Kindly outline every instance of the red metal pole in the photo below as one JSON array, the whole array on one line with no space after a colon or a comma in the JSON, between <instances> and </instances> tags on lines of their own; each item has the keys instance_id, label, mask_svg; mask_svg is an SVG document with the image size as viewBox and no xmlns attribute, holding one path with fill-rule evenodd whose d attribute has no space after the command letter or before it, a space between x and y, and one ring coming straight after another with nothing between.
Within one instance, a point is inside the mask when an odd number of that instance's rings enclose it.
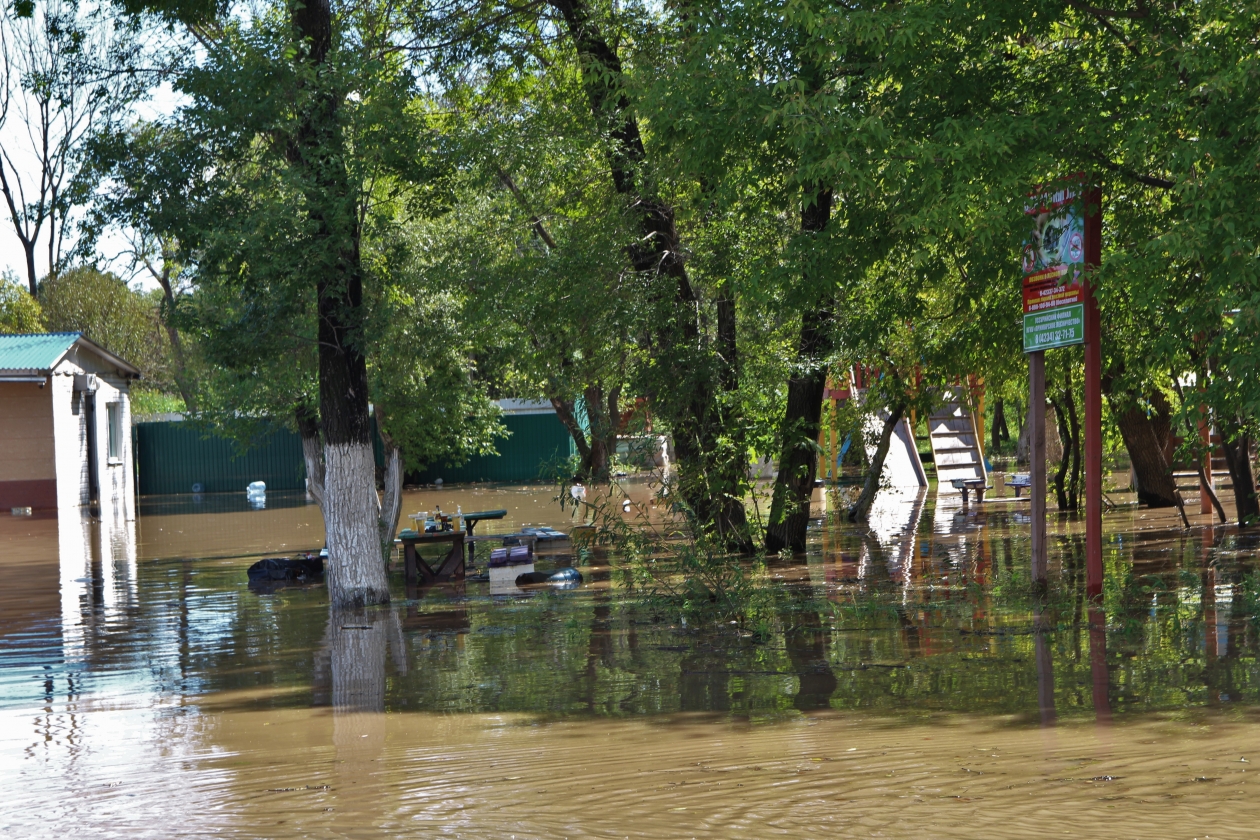
<instances>
[{"instance_id":1,"label":"red metal pole","mask_svg":"<svg viewBox=\"0 0 1260 840\"><path fill-rule=\"evenodd\" d=\"M1102 541L1102 516L1101 359L1101 336L1098 306L1089 273L1101 264L1101 190L1094 188L1086 191L1085 250L1086 273L1085 288L1085 374L1084 389L1086 516L1086 546L1087 592L1091 599L1101 598L1103 584Z\"/></svg>"},{"instance_id":2,"label":"red metal pole","mask_svg":"<svg viewBox=\"0 0 1260 840\"><path fill-rule=\"evenodd\" d=\"M1214 512L1210 497L1210 489L1213 485L1212 466L1211 428L1206 406L1200 406L1201 418L1199 422L1200 439L1204 446L1204 453L1201 460L1203 468L1203 474L1200 480L1200 510L1202 514L1210 514Z\"/></svg>"}]
</instances>

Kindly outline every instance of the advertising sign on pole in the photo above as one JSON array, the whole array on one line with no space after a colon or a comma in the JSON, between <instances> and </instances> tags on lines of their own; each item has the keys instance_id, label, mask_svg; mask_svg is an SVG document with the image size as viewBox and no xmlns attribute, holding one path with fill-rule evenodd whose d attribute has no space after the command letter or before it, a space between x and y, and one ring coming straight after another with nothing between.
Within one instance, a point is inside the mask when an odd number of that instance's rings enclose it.
<instances>
[{"instance_id":1,"label":"advertising sign on pole","mask_svg":"<svg viewBox=\"0 0 1260 840\"><path fill-rule=\"evenodd\" d=\"M1077 190L1066 187L1048 195L1039 195L1026 211L1034 220L1033 228L1025 245L1023 256L1024 350L1030 352L1085 343L1085 221Z\"/></svg>"},{"instance_id":2,"label":"advertising sign on pole","mask_svg":"<svg viewBox=\"0 0 1260 840\"><path fill-rule=\"evenodd\" d=\"M1032 576L1035 586L1045 587L1047 566L1045 428L1045 349L1084 344L1084 420L1086 512L1086 587L1089 598L1100 599L1103 587L1101 512L1102 491L1101 382L1101 330L1098 303L1090 286L1090 272L1096 272L1101 263L1101 190L1087 186L1083 175L1078 175L1053 192L1044 189L1035 193L1025 212L1035 220L1023 253L1024 348L1029 360L1029 415Z\"/></svg>"}]
</instances>

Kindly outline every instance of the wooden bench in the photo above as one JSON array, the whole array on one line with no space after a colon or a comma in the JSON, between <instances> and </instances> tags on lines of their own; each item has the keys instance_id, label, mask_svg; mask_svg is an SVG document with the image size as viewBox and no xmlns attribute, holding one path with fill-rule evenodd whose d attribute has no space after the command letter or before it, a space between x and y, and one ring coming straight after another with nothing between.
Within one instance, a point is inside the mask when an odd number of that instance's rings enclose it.
<instances>
[{"instance_id":1,"label":"wooden bench","mask_svg":"<svg viewBox=\"0 0 1260 840\"><path fill-rule=\"evenodd\" d=\"M952 479L951 484L954 488L961 491L962 497L962 503L964 507L968 507L969 491L975 491L977 503L982 503L984 494L986 487L986 483L984 479Z\"/></svg>"}]
</instances>

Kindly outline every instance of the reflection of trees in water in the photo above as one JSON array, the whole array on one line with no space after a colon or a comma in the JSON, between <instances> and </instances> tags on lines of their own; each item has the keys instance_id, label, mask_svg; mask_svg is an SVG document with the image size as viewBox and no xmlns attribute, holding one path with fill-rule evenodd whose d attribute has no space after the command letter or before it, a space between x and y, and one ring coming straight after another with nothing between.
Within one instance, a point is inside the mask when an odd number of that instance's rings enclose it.
<instances>
[{"instance_id":1,"label":"reflection of trees in water","mask_svg":"<svg viewBox=\"0 0 1260 840\"><path fill-rule=\"evenodd\" d=\"M584 676L587 711L591 713L606 712L614 712L618 710L606 708L599 690L600 674L614 668L615 662L613 647L613 629L611 625L611 609L608 589L601 589L594 594L594 604L590 623L586 667Z\"/></svg>"},{"instance_id":2,"label":"reflection of trees in water","mask_svg":"<svg viewBox=\"0 0 1260 840\"><path fill-rule=\"evenodd\" d=\"M1034 609L1033 625L1034 641L1034 654L1037 672L1037 697L1041 723L1044 726L1053 726L1056 720L1055 689L1053 663L1051 645L1048 635L1052 629L1051 623L1044 618L1042 610L1038 607Z\"/></svg>"},{"instance_id":3,"label":"reflection of trees in water","mask_svg":"<svg viewBox=\"0 0 1260 840\"><path fill-rule=\"evenodd\" d=\"M617 590L538 591L525 598L492 601L478 597L479 590L428 592L419 604L330 618L321 589L296 589L268 598L246 592L242 564L145 561L128 579L127 558L87 525L73 576L86 578L65 602L87 652L42 684L45 697L92 689L93 672L143 671L152 690L167 693L253 692L314 682L314 703L333 707L338 733L371 745L383 709L607 715L667 713L684 710L770 716L829 706L887 711L920 708L1065 717L1082 714L1105 701L1115 712L1260 701L1260 675L1252 666L1258 642L1250 618L1260 612L1260 585L1234 532L1221 529L1205 544L1199 534L1117 539L1108 558L1107 626L1091 635L1084 596L1083 540L1069 533L1057 543L1060 576L1039 616L1019 586L1027 577L1027 540L986 513L990 524L965 534L921 532L915 551L849 529L828 537L829 553L810 567L814 590L784 588L766 611L771 638L763 643L707 628L681 628L677 616L657 616ZM976 585L985 569L997 587ZM304 696L288 693L281 702L307 702ZM858 556L865 577L853 581Z\"/></svg>"},{"instance_id":4,"label":"reflection of trees in water","mask_svg":"<svg viewBox=\"0 0 1260 840\"><path fill-rule=\"evenodd\" d=\"M838 683L829 663L828 646L830 635L810 593L802 589L792 589L785 600L786 609L781 612L785 648L793 672L800 684L793 700L793 707L802 712L828 708Z\"/></svg>"}]
</instances>

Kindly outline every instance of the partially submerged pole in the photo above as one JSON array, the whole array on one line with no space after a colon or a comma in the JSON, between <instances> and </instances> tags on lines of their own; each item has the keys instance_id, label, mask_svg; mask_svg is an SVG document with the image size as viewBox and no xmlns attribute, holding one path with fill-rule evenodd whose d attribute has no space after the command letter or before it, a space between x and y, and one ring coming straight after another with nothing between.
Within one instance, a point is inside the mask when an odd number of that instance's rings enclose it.
<instances>
[{"instance_id":1,"label":"partially submerged pole","mask_svg":"<svg viewBox=\"0 0 1260 840\"><path fill-rule=\"evenodd\" d=\"M1103 585L1102 536L1101 512L1102 508L1101 362L1101 337L1099 309L1090 274L1101 264L1101 190L1094 188L1085 192L1085 253L1086 271L1084 284L1085 312L1084 322L1085 332L1084 352L1085 358L1085 449L1087 594L1091 600L1101 598Z\"/></svg>"},{"instance_id":2,"label":"partially submerged pole","mask_svg":"<svg viewBox=\"0 0 1260 840\"><path fill-rule=\"evenodd\" d=\"M1044 350L1027 353L1029 364L1029 388L1030 398L1028 419L1030 448L1031 552L1031 575L1034 586L1045 587L1047 582L1046 508L1047 484L1046 467L1045 354Z\"/></svg>"}]
</instances>

